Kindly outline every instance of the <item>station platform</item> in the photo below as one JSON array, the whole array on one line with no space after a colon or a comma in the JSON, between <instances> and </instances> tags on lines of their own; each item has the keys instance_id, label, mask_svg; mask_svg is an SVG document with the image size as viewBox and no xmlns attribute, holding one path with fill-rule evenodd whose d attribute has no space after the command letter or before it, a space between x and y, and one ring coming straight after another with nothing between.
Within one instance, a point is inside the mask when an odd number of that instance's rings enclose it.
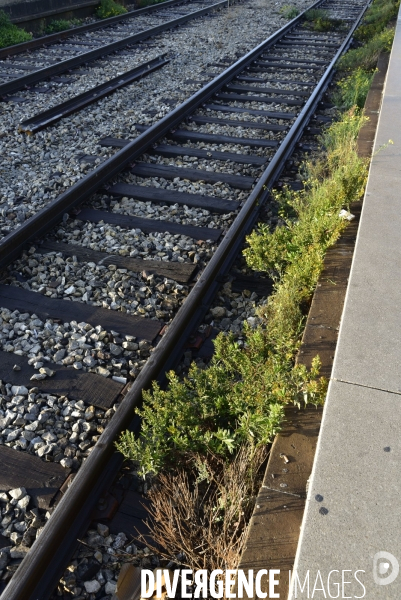
<instances>
[{"instance_id":1,"label":"station platform","mask_svg":"<svg viewBox=\"0 0 401 600\"><path fill-rule=\"evenodd\" d=\"M400 12L388 69L368 180L328 393L308 493L295 562L289 599L354 598L397 600L401 598L401 405L401 16Z\"/></svg>"}]
</instances>

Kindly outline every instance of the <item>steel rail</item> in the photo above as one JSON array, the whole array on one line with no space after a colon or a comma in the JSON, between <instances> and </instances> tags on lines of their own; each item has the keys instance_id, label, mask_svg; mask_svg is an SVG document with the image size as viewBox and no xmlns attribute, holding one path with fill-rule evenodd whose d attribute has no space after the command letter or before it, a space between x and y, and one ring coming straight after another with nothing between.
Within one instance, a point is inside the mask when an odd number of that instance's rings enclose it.
<instances>
[{"instance_id":1,"label":"steel rail","mask_svg":"<svg viewBox=\"0 0 401 600\"><path fill-rule=\"evenodd\" d=\"M16 91L50 77L62 73L85 63L88 63L145 39L152 37L166 30L171 29L191 20L202 16L216 9L227 7L227 0L222 0L213 4L208 7L198 10L135 34L90 51L68 59L61 61L5 83L0 84L0 97ZM232 0L232 2L237 1L241 0Z\"/></svg>"},{"instance_id":2,"label":"steel rail","mask_svg":"<svg viewBox=\"0 0 401 600\"><path fill-rule=\"evenodd\" d=\"M18 131L26 133L29 135L34 133L91 104L103 98L117 90L130 84L144 77L165 65L169 63L169 59L166 59L166 53L139 65L133 69L105 82L83 93L73 97L66 101L36 115L24 121L19 124Z\"/></svg>"},{"instance_id":3,"label":"steel rail","mask_svg":"<svg viewBox=\"0 0 401 600\"><path fill-rule=\"evenodd\" d=\"M69 211L81 203L114 176L121 172L128 164L143 153L193 112L198 107L203 104L227 83L240 73L258 56L267 48L272 45L301 21L304 13L301 14L228 68L201 89L127 145L113 156L105 161L89 174L80 180L65 192L49 203L17 228L0 240L0 268L4 268L20 254L21 247L44 233L61 219L63 214ZM325 0L318 0L311 6L316 7L321 5Z\"/></svg>"},{"instance_id":4,"label":"steel rail","mask_svg":"<svg viewBox=\"0 0 401 600\"><path fill-rule=\"evenodd\" d=\"M350 45L353 33L366 10L367 4L361 11L348 34L268 166L184 303L181 307L168 330L159 343L85 462L56 508L55 512L10 581L2 597L6 600L45 600L51 592L84 526L88 524L100 490L106 487L111 473L122 463L122 457L114 451L114 443L121 430L138 427L133 413L142 400L142 391L149 388L153 381L159 380L176 359L189 335L198 324L206 311L222 276L231 265L245 236L256 220L260 208L266 200L273 183L277 179L328 86L332 78L336 61ZM255 56L256 49L247 54L241 67ZM226 81L226 72L237 72L235 64L219 76ZM272 36L276 40L279 34L288 31L288 25ZM153 138L149 131L140 138ZM268 39L257 48L266 47ZM298 17L291 24L299 23ZM323 3L319 0L313 7ZM132 150L136 140L130 144Z\"/></svg>"},{"instance_id":5,"label":"steel rail","mask_svg":"<svg viewBox=\"0 0 401 600\"><path fill-rule=\"evenodd\" d=\"M6 58L50 44L84 33L112 26L122 21L127 20L146 13L158 11L167 7L174 5L187 4L191 4L191 0L167 0L164 2L125 13L125 14L112 17L64 31L48 35L0 49L0 59Z\"/></svg>"}]
</instances>

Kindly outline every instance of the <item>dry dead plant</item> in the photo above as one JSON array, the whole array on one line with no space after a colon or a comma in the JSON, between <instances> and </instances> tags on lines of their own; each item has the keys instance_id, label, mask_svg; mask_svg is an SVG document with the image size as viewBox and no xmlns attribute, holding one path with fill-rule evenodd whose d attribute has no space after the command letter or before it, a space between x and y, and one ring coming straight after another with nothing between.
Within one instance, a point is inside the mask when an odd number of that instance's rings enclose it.
<instances>
[{"instance_id":1,"label":"dry dead plant","mask_svg":"<svg viewBox=\"0 0 401 600\"><path fill-rule=\"evenodd\" d=\"M145 542L154 552L169 560L175 560L177 555L184 557L179 561L193 570L206 569L210 571L217 569L235 569L238 565L246 535L248 521L251 515L255 500L255 476L267 455L267 449L263 447L257 449L247 446L241 448L233 462L229 464L214 456L193 457L191 469L188 476L187 471L181 470L174 475L163 473L158 478L158 482L149 493L151 504L147 509L150 517L148 524L153 544L149 544L149 540L139 536L139 541Z\"/></svg>"}]
</instances>

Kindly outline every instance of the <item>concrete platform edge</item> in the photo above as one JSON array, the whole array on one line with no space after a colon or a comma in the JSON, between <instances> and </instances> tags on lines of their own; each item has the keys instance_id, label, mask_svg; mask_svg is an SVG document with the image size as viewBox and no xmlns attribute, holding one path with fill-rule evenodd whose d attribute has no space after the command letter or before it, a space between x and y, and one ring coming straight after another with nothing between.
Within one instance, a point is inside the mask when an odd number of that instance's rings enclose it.
<instances>
[{"instance_id":1,"label":"concrete platform edge","mask_svg":"<svg viewBox=\"0 0 401 600\"><path fill-rule=\"evenodd\" d=\"M370 600L398 600L401 596L401 576L391 581L401 562L401 541L398 534L401 517L399 498L401 483L401 455L398 442L401 420L401 369L401 321L399 308L401 304L401 243L398 233L401 229L401 212L398 200L401 190L401 86L399 77L401 60L401 18L399 14L374 147L375 151L391 139L396 140L373 157L341 325L333 369L333 378L330 382L294 567L300 581L304 584L307 570L310 574L310 589L301 590L294 582L288 598L366 598ZM354 578L356 570L360 570L361 584ZM379 552L391 553L384 559L377 556ZM331 583L331 597L328 590L330 571Z\"/></svg>"}]
</instances>

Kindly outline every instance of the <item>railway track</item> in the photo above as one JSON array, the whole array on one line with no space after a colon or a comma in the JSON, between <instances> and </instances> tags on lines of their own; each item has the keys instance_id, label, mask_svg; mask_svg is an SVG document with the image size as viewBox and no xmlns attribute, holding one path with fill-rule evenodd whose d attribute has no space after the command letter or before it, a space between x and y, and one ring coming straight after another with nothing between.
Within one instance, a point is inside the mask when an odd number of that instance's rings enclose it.
<instances>
[{"instance_id":1,"label":"railway track","mask_svg":"<svg viewBox=\"0 0 401 600\"><path fill-rule=\"evenodd\" d=\"M135 45L162 32L184 24L191 20L205 15L214 10L226 7L227 1L216 2L213 0L170 0L166 2L83 26L6 48L0 50L0 98L7 100L13 92L31 87L41 81L51 78L58 83L69 83L70 77L58 77L86 64L108 57L111 61L115 53L128 49L132 52ZM74 77L74 71L70 74Z\"/></svg>"},{"instance_id":2,"label":"railway track","mask_svg":"<svg viewBox=\"0 0 401 600\"><path fill-rule=\"evenodd\" d=\"M0 286L2 345L0 368L2 403L0 456L4 466L0 482L3 537L12 539L14 560L23 559L1 598L11 600L49 597L70 558L77 538L91 521L93 508L122 463L112 444L123 428L139 426L133 416L143 390L178 363L185 343L195 333L269 195L318 107L330 82L336 60L346 50L366 6L363 1L344 3L327 0L315 4L343 23L336 31L318 32L306 26L303 14L266 40L153 125L136 125L140 135L134 139L102 138L99 143L117 149L114 155L0 240L0 265L6 272ZM56 504L56 508L45 524L45 513Z\"/></svg>"}]
</instances>

